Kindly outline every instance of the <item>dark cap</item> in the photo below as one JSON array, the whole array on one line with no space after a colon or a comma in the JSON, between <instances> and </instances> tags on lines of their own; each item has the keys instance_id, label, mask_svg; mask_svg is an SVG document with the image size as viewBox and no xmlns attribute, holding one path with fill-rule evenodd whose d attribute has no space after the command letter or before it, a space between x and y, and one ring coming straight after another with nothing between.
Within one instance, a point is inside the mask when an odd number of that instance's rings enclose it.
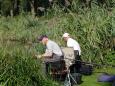
<instances>
[{"instance_id":1,"label":"dark cap","mask_svg":"<svg viewBox=\"0 0 115 86\"><path fill-rule=\"evenodd\" d=\"M42 36L38 37L38 41L42 41L43 38L48 38L48 36L44 35L40 35Z\"/></svg>"}]
</instances>

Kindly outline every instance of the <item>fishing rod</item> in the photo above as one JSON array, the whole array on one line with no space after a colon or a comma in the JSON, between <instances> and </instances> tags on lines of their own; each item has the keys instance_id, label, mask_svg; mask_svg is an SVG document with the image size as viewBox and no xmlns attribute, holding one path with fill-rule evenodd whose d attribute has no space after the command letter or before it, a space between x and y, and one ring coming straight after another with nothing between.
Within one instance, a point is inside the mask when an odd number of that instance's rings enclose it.
<instances>
[{"instance_id":1,"label":"fishing rod","mask_svg":"<svg viewBox=\"0 0 115 86\"><path fill-rule=\"evenodd\" d=\"M115 65L109 64L100 64L96 63L92 62L94 63L83 61L74 59L74 61L73 59L65 58L66 59L73 61L74 64L76 62L81 62L81 64L85 64L95 66L101 66L99 67L104 66L108 66L115 67ZM114 58L114 60L115 60L115 59Z\"/></svg>"}]
</instances>

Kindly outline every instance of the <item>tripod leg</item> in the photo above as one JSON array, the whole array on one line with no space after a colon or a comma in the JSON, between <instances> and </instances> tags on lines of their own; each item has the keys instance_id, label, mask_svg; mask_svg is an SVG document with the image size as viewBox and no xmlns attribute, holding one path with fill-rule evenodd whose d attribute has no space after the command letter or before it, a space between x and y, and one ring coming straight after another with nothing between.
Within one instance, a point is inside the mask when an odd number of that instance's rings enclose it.
<instances>
[{"instance_id":1,"label":"tripod leg","mask_svg":"<svg viewBox=\"0 0 115 86\"><path fill-rule=\"evenodd\" d=\"M77 84L76 80L75 80L71 74L70 73L70 78L75 82L73 83Z\"/></svg>"},{"instance_id":2,"label":"tripod leg","mask_svg":"<svg viewBox=\"0 0 115 86\"><path fill-rule=\"evenodd\" d=\"M64 85L65 86L73 86L71 84L70 77L69 73L68 73L65 80Z\"/></svg>"}]
</instances>

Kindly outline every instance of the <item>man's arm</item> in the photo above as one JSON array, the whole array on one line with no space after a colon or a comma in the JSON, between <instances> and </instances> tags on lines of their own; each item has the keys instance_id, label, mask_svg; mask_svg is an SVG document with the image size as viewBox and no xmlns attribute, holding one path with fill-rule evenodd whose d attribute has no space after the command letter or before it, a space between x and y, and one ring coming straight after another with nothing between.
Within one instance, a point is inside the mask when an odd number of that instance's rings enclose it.
<instances>
[{"instance_id":1,"label":"man's arm","mask_svg":"<svg viewBox=\"0 0 115 86\"><path fill-rule=\"evenodd\" d=\"M32 57L36 59L45 58L51 58L52 56L52 51L47 49L46 48L46 52L44 54L40 55L34 55L34 57Z\"/></svg>"},{"instance_id":2,"label":"man's arm","mask_svg":"<svg viewBox=\"0 0 115 86\"><path fill-rule=\"evenodd\" d=\"M46 57L52 57L53 53L52 54L52 50L48 49L46 49L45 53L41 56Z\"/></svg>"}]
</instances>

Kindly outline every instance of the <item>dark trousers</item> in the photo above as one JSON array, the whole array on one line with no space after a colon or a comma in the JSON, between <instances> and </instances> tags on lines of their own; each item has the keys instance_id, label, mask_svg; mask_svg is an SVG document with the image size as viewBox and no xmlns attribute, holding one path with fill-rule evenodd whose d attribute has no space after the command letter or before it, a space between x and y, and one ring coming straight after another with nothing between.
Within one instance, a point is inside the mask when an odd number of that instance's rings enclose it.
<instances>
[{"instance_id":1,"label":"dark trousers","mask_svg":"<svg viewBox=\"0 0 115 86\"><path fill-rule=\"evenodd\" d=\"M75 50L74 51L75 59L75 63L74 64L70 66L70 72L73 73L80 73L81 63L82 59L81 61L81 56L79 55L79 51Z\"/></svg>"}]
</instances>

